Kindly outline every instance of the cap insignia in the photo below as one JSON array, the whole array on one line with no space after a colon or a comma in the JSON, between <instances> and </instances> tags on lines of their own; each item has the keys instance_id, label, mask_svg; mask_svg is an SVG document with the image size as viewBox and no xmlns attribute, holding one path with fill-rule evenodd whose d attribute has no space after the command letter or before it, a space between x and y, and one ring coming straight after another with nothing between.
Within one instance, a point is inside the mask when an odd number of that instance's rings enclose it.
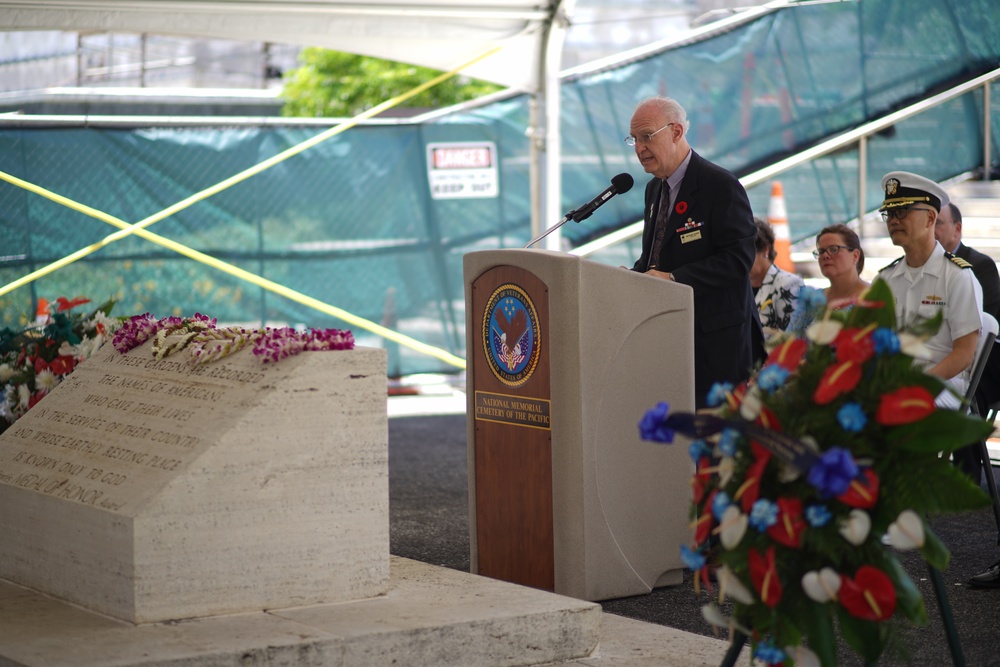
<instances>
[{"instance_id":1,"label":"cap insignia","mask_svg":"<svg viewBox=\"0 0 1000 667\"><path fill-rule=\"evenodd\" d=\"M900 182L897 178L891 178L886 181L885 191L887 196L891 196L897 193Z\"/></svg>"}]
</instances>

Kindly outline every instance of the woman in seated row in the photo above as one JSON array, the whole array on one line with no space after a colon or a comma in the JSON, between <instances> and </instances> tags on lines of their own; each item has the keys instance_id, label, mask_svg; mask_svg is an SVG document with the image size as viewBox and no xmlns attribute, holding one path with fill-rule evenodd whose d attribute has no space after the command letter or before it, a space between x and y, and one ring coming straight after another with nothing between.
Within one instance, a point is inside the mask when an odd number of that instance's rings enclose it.
<instances>
[{"instance_id":1,"label":"woman in seated row","mask_svg":"<svg viewBox=\"0 0 1000 667\"><path fill-rule=\"evenodd\" d=\"M864 264L864 255L858 235L845 224L836 224L823 228L816 237L816 250L812 253L818 261L821 273L830 281L830 285L822 291L822 299L817 291L807 287L802 288L799 302L786 331L801 336L807 327L828 307L835 310L850 308L871 284L860 277Z\"/></svg>"}]
</instances>

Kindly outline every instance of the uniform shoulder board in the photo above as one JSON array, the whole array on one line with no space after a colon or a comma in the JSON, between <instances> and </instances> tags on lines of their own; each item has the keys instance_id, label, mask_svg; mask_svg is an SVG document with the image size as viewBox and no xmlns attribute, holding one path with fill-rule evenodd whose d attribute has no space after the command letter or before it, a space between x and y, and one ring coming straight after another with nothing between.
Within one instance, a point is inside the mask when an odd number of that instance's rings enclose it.
<instances>
[{"instance_id":1,"label":"uniform shoulder board","mask_svg":"<svg viewBox=\"0 0 1000 667\"><path fill-rule=\"evenodd\" d=\"M950 261L958 266L963 269L970 269L974 267L969 262L962 258L954 255L946 251L945 255Z\"/></svg>"},{"instance_id":2,"label":"uniform shoulder board","mask_svg":"<svg viewBox=\"0 0 1000 667\"><path fill-rule=\"evenodd\" d=\"M879 269L879 273L896 265L905 257L900 257L895 260L881 269Z\"/></svg>"}]
</instances>

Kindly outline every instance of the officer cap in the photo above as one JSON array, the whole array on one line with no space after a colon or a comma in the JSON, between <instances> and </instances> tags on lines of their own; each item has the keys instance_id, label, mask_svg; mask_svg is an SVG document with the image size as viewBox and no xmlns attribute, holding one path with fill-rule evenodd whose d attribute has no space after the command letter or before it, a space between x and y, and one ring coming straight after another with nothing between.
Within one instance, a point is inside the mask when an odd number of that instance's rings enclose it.
<instances>
[{"instance_id":1,"label":"officer cap","mask_svg":"<svg viewBox=\"0 0 1000 667\"><path fill-rule=\"evenodd\" d=\"M950 199L947 193L936 183L924 177L906 171L896 171L886 174L882 179L882 189L884 193L884 200L879 210L883 211L888 209L922 203L929 204L939 212L941 208L949 203Z\"/></svg>"}]
</instances>

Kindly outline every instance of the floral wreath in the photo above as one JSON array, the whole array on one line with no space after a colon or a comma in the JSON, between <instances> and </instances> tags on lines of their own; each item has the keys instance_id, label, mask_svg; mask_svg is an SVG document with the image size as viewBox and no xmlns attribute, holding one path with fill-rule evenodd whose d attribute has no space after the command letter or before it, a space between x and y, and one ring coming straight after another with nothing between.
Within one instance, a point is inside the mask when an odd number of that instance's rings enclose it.
<instances>
[{"instance_id":1,"label":"floral wreath","mask_svg":"<svg viewBox=\"0 0 1000 667\"><path fill-rule=\"evenodd\" d=\"M60 297L52 304L39 299L39 320L36 325L17 331L7 328L0 330L0 433L6 429L42 399L75 369L76 365L90 357L118 327L119 320L110 316L115 301L110 300L88 313L70 312L75 308L91 301L82 297L71 299ZM50 305L56 306L53 313Z\"/></svg>"},{"instance_id":2,"label":"floral wreath","mask_svg":"<svg viewBox=\"0 0 1000 667\"><path fill-rule=\"evenodd\" d=\"M754 656L766 664L837 665L837 634L866 661L874 662L889 644L894 622L927 623L924 601L893 550L918 549L928 564L942 571L947 565L950 553L925 523L927 513L968 510L988 505L988 496L948 460L947 453L988 436L993 426L962 411L935 408L935 396L948 388L944 382L923 372L915 359L927 356L922 341L939 329L942 315L897 332L891 290L878 279L850 310L826 311L800 335L790 334L774 348L756 375L739 386L716 384L708 395L709 411L670 414L665 402L648 411L639 426L643 439L671 443L676 432L692 438L689 451L696 468L692 479L694 544L681 546L682 561L695 572L695 591L703 583L710 591L709 560L716 557L719 603L727 596L733 600L733 616L727 619L714 603L703 606L704 617L714 625L749 637Z\"/></svg>"}]
</instances>

